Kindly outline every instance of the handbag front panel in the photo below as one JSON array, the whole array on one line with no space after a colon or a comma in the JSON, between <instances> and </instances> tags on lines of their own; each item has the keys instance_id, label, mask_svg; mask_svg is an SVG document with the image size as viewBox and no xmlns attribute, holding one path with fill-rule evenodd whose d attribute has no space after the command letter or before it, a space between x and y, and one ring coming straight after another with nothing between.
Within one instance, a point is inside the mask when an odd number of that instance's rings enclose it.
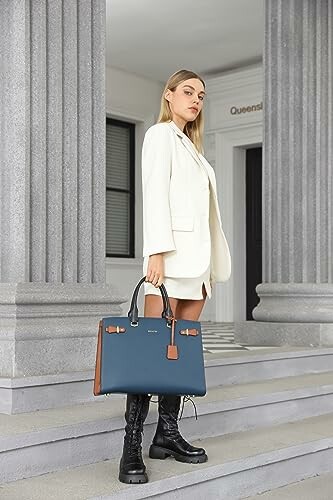
<instances>
[{"instance_id":1,"label":"handbag front panel","mask_svg":"<svg viewBox=\"0 0 333 500\"><path fill-rule=\"evenodd\" d=\"M205 377L200 322L185 320L177 320L175 327L175 343L178 349L178 360L171 360L167 359L167 347L171 340L171 328L168 328L165 320L160 318L139 318L137 327L131 327L129 317L110 317L103 320L101 371L101 393L106 393L169 394L205 395L206 391ZM180 335L179 331L187 328L198 330L198 336ZM110 325L126 328L125 333L107 333L106 329L113 330Z\"/></svg>"}]
</instances>

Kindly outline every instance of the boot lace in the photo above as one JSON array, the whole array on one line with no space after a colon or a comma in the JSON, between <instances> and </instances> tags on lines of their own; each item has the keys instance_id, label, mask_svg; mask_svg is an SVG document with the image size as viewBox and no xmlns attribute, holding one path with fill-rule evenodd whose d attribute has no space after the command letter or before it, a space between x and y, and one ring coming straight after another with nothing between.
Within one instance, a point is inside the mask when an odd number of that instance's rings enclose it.
<instances>
[{"instance_id":1,"label":"boot lace","mask_svg":"<svg viewBox=\"0 0 333 500\"><path fill-rule=\"evenodd\" d=\"M139 429L137 429L133 431L131 438L129 442L128 451L128 455L132 458L138 460L140 460L142 457L141 435L141 433Z\"/></svg>"},{"instance_id":2,"label":"boot lace","mask_svg":"<svg viewBox=\"0 0 333 500\"><path fill-rule=\"evenodd\" d=\"M192 398L188 395L184 396L183 395L182 406L180 416L178 420L180 421L183 415L184 407L185 403L189 401L192 403L194 409L195 417L196 421L198 419L196 406Z\"/></svg>"},{"instance_id":3,"label":"boot lace","mask_svg":"<svg viewBox=\"0 0 333 500\"><path fill-rule=\"evenodd\" d=\"M132 458L140 460L142 459L142 449L141 442L142 444L143 424L142 411L143 405L143 401L140 401L138 405L137 411L135 413L135 417L131 423L132 431L129 436L128 443L128 455Z\"/></svg>"}]
</instances>

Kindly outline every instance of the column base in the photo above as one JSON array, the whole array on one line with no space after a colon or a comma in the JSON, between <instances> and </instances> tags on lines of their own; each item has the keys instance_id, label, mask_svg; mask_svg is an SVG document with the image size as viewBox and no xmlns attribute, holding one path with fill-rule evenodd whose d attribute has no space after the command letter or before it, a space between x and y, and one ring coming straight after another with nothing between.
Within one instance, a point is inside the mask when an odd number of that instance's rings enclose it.
<instances>
[{"instance_id":1,"label":"column base","mask_svg":"<svg viewBox=\"0 0 333 500\"><path fill-rule=\"evenodd\" d=\"M122 297L114 287L98 285L79 285L32 283L2 284L0 286L0 412L8 414L26 412L75 404L92 400L92 382L95 363L98 323L103 316L123 316L121 304L127 301L129 297Z\"/></svg>"},{"instance_id":2,"label":"column base","mask_svg":"<svg viewBox=\"0 0 333 500\"><path fill-rule=\"evenodd\" d=\"M245 322L235 322L235 342L243 345L262 346L306 346L310 347L327 346L333 346L333 323L299 323L273 322L245 321Z\"/></svg>"}]
</instances>

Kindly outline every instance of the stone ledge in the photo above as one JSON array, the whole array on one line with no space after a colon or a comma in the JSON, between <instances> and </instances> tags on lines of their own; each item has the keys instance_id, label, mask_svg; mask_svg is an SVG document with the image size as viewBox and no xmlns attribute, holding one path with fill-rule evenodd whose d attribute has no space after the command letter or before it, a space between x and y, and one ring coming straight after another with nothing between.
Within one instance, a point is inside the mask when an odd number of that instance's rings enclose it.
<instances>
[{"instance_id":1,"label":"stone ledge","mask_svg":"<svg viewBox=\"0 0 333 500\"><path fill-rule=\"evenodd\" d=\"M64 283L30 283L0 283L0 305L27 305L31 306L35 304L58 304L65 305L69 303L86 304L97 304L112 301L112 304L121 304L129 298L120 296L114 286L109 286L101 284L84 284L78 283L74 284Z\"/></svg>"},{"instance_id":2,"label":"stone ledge","mask_svg":"<svg viewBox=\"0 0 333 500\"><path fill-rule=\"evenodd\" d=\"M295 323L260 321L247 321L245 322L235 322L235 342L240 343L245 346L247 345L270 346L303 346L314 347L333 346L333 323Z\"/></svg>"}]
</instances>

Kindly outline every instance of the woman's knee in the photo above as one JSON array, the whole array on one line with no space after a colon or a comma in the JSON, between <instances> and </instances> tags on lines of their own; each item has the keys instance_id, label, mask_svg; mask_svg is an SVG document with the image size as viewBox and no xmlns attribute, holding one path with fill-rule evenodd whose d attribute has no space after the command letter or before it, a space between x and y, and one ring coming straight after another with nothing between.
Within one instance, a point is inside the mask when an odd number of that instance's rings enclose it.
<instances>
[{"instance_id":1,"label":"woman's knee","mask_svg":"<svg viewBox=\"0 0 333 500\"><path fill-rule=\"evenodd\" d=\"M199 320L199 318L205 303L205 298L200 300L180 300L177 306L176 315L176 319L183 319L195 321Z\"/></svg>"},{"instance_id":2,"label":"woman's knee","mask_svg":"<svg viewBox=\"0 0 333 500\"><path fill-rule=\"evenodd\" d=\"M144 301L144 316L151 317L161 317L163 309L163 303L162 296L159 295L147 294ZM177 318L176 313L178 299L173 298L169 298L170 304L173 313Z\"/></svg>"}]
</instances>

